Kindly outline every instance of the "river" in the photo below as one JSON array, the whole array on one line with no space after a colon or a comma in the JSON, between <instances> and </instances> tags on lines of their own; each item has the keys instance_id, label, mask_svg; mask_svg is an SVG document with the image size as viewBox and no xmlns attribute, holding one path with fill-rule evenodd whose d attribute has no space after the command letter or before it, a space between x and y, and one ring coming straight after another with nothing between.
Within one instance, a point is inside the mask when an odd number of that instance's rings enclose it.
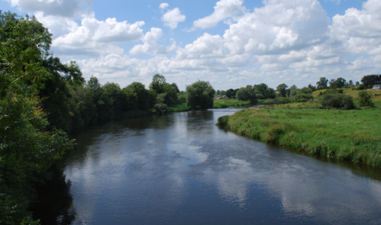
<instances>
[{"instance_id":1,"label":"river","mask_svg":"<svg viewBox=\"0 0 381 225\"><path fill-rule=\"evenodd\" d=\"M172 113L162 116L152 116L129 119L118 122L112 122L89 129L76 137L78 145L66 157L63 163L65 179L71 199L70 204L58 219L63 224L114 224L307 224L381 224L381 170L352 163L334 163L295 153L291 151L269 145L222 130L215 125L219 117L232 114L239 109L215 109L206 111Z\"/></svg>"}]
</instances>

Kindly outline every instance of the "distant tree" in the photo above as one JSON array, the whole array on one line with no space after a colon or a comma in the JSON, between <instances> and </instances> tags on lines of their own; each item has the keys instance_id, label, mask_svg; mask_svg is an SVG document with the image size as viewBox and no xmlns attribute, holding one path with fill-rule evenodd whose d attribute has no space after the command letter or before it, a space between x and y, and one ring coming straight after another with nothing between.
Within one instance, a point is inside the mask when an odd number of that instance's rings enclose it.
<instances>
[{"instance_id":1,"label":"distant tree","mask_svg":"<svg viewBox=\"0 0 381 225\"><path fill-rule=\"evenodd\" d=\"M163 102L165 102L165 96L168 94L166 93L161 93L163 94L158 94L156 98L156 104L154 105L155 109L159 111L162 115L163 114L167 111L167 105Z\"/></svg>"},{"instance_id":2,"label":"distant tree","mask_svg":"<svg viewBox=\"0 0 381 225\"><path fill-rule=\"evenodd\" d=\"M168 84L164 84L163 87L163 93L166 93L165 98L165 99L164 103L168 105L169 106L177 104L178 99L177 96L177 92L174 86ZM157 96L156 99L158 99Z\"/></svg>"},{"instance_id":3,"label":"distant tree","mask_svg":"<svg viewBox=\"0 0 381 225\"><path fill-rule=\"evenodd\" d=\"M358 95L359 95L360 99L360 106L368 106L373 107L374 105L374 104L371 100L371 96L365 89L364 91L360 91Z\"/></svg>"},{"instance_id":4,"label":"distant tree","mask_svg":"<svg viewBox=\"0 0 381 225\"><path fill-rule=\"evenodd\" d=\"M348 86L352 87L353 85L353 81L351 80L348 81Z\"/></svg>"},{"instance_id":5,"label":"distant tree","mask_svg":"<svg viewBox=\"0 0 381 225\"><path fill-rule=\"evenodd\" d=\"M270 99L272 99L276 98L276 93L274 89L272 88L267 88L266 93L266 97Z\"/></svg>"},{"instance_id":6,"label":"distant tree","mask_svg":"<svg viewBox=\"0 0 381 225\"><path fill-rule=\"evenodd\" d=\"M267 88L268 90L268 86L266 84L262 83L261 84L255 85L254 84L254 88L262 95L258 96L261 99L267 98L266 93Z\"/></svg>"},{"instance_id":7,"label":"distant tree","mask_svg":"<svg viewBox=\"0 0 381 225\"><path fill-rule=\"evenodd\" d=\"M150 108L148 106L147 108L147 103L149 100L149 95L150 95L149 91L145 89L145 87L142 83L138 82L134 82L127 86L127 87L131 89L136 94L138 101L138 108L141 110L145 110Z\"/></svg>"},{"instance_id":8,"label":"distant tree","mask_svg":"<svg viewBox=\"0 0 381 225\"><path fill-rule=\"evenodd\" d=\"M357 81L355 83L356 87L358 85L360 85L360 83L361 82Z\"/></svg>"},{"instance_id":9,"label":"distant tree","mask_svg":"<svg viewBox=\"0 0 381 225\"><path fill-rule=\"evenodd\" d=\"M365 86L365 88L372 88L374 84L381 84L381 74L379 75L367 75L362 78L361 81Z\"/></svg>"},{"instance_id":10,"label":"distant tree","mask_svg":"<svg viewBox=\"0 0 381 225\"><path fill-rule=\"evenodd\" d=\"M219 95L220 95L220 90L217 90L216 94Z\"/></svg>"},{"instance_id":11,"label":"distant tree","mask_svg":"<svg viewBox=\"0 0 381 225\"><path fill-rule=\"evenodd\" d=\"M317 89L317 87L310 84L309 83L308 88L309 88L313 91L316 91Z\"/></svg>"},{"instance_id":12,"label":"distant tree","mask_svg":"<svg viewBox=\"0 0 381 225\"><path fill-rule=\"evenodd\" d=\"M149 87L150 89L155 90L157 94L159 94L164 93L163 86L165 83L166 85L166 80L164 76L159 74L155 74L157 75L154 75L151 83Z\"/></svg>"},{"instance_id":13,"label":"distant tree","mask_svg":"<svg viewBox=\"0 0 381 225\"><path fill-rule=\"evenodd\" d=\"M299 102L300 101L305 101L309 100L313 98L312 94L312 90L311 89L307 87L304 87L300 89L294 97L294 100Z\"/></svg>"},{"instance_id":14,"label":"distant tree","mask_svg":"<svg viewBox=\"0 0 381 225\"><path fill-rule=\"evenodd\" d=\"M236 91L233 89L228 89L226 92L226 96L229 98L234 98L235 96Z\"/></svg>"},{"instance_id":15,"label":"distant tree","mask_svg":"<svg viewBox=\"0 0 381 225\"><path fill-rule=\"evenodd\" d=\"M180 93L180 91L176 83L172 83L171 86L172 86L176 89L177 93Z\"/></svg>"},{"instance_id":16,"label":"distant tree","mask_svg":"<svg viewBox=\"0 0 381 225\"><path fill-rule=\"evenodd\" d=\"M334 88L333 89L337 88L341 88L345 86L347 84L345 79L341 77L337 78L336 80L332 79L330 81L330 88Z\"/></svg>"},{"instance_id":17,"label":"distant tree","mask_svg":"<svg viewBox=\"0 0 381 225\"><path fill-rule=\"evenodd\" d=\"M288 86L285 84L283 83L277 86L277 91L279 92L279 96L282 97L286 97L287 95L288 90L287 89Z\"/></svg>"},{"instance_id":18,"label":"distant tree","mask_svg":"<svg viewBox=\"0 0 381 225\"><path fill-rule=\"evenodd\" d=\"M190 85L186 87L187 97L187 102L188 106L190 106L192 110L197 109L203 109L212 108L213 106L213 99L215 92L215 91L212 86L208 82L199 80L191 85Z\"/></svg>"},{"instance_id":19,"label":"distant tree","mask_svg":"<svg viewBox=\"0 0 381 225\"><path fill-rule=\"evenodd\" d=\"M239 100L244 101L250 101L251 104L256 104L258 101L258 96L262 96L260 92L256 90L253 86L249 85L245 86L247 87L243 87L238 90L236 94L236 98Z\"/></svg>"},{"instance_id":20,"label":"distant tree","mask_svg":"<svg viewBox=\"0 0 381 225\"><path fill-rule=\"evenodd\" d=\"M289 93L290 91L289 97L293 97L297 94L298 90L299 89L295 86L297 85L292 85L289 89Z\"/></svg>"},{"instance_id":21,"label":"distant tree","mask_svg":"<svg viewBox=\"0 0 381 225\"><path fill-rule=\"evenodd\" d=\"M322 89L326 89L327 87L328 81L329 80L324 77L321 77L320 79L316 84L318 90Z\"/></svg>"}]
</instances>

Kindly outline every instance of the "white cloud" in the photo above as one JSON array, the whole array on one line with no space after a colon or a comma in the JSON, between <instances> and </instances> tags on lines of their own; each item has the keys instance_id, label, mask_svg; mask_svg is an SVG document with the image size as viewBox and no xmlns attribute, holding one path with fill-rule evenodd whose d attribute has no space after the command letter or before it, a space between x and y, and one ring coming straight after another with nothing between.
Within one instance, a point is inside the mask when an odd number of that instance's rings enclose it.
<instances>
[{"instance_id":1,"label":"white cloud","mask_svg":"<svg viewBox=\"0 0 381 225\"><path fill-rule=\"evenodd\" d=\"M175 29L177 26L179 22L181 22L185 21L186 17L185 15L182 15L178 7L168 11L163 15L161 19L164 23L164 25L170 27L171 29Z\"/></svg>"},{"instance_id":2,"label":"white cloud","mask_svg":"<svg viewBox=\"0 0 381 225\"><path fill-rule=\"evenodd\" d=\"M176 47L176 43L172 38L172 45L167 47L167 46L160 45L156 43L163 35L162 29L158 28L150 28L152 29L148 32L146 34L141 40L143 41L143 45L136 45L128 52L132 55L151 55L164 54L168 54L176 50L177 46Z\"/></svg>"},{"instance_id":3,"label":"white cloud","mask_svg":"<svg viewBox=\"0 0 381 225\"><path fill-rule=\"evenodd\" d=\"M369 0L363 4L363 9L359 10L354 8L347 9L344 15L337 15L333 17L332 24L330 27L330 36L333 41L340 42L343 47L342 51L354 54L381 54L381 16L379 13L381 9L381 2L376 0Z\"/></svg>"},{"instance_id":4,"label":"white cloud","mask_svg":"<svg viewBox=\"0 0 381 225\"><path fill-rule=\"evenodd\" d=\"M42 12L46 15L52 15L66 17L74 17L79 15L83 13L83 9L91 5L91 0L5 0L10 2L13 7L18 6L21 11L32 12Z\"/></svg>"},{"instance_id":5,"label":"white cloud","mask_svg":"<svg viewBox=\"0 0 381 225\"><path fill-rule=\"evenodd\" d=\"M95 56L108 53L120 53L124 50L117 46L119 43L139 40L143 35L142 29L140 27L146 24L142 21L139 21L132 24L127 23L127 21L119 22L114 18L109 18L104 21L99 21L94 18L83 18L81 25L82 26L74 25L70 28L70 33L59 37L54 40L52 46L53 52L63 55L69 56L70 55L80 55Z\"/></svg>"},{"instance_id":6,"label":"white cloud","mask_svg":"<svg viewBox=\"0 0 381 225\"><path fill-rule=\"evenodd\" d=\"M159 6L160 9L164 9L168 7L170 5L167 3L161 3Z\"/></svg>"},{"instance_id":7,"label":"white cloud","mask_svg":"<svg viewBox=\"0 0 381 225\"><path fill-rule=\"evenodd\" d=\"M214 7L214 12L210 15L206 17L194 21L194 27L205 29L206 28L210 28L215 26L221 21L229 17L235 16L236 15L241 12L245 12L245 8L246 7L242 6L243 2L243 0L219 0Z\"/></svg>"}]
</instances>

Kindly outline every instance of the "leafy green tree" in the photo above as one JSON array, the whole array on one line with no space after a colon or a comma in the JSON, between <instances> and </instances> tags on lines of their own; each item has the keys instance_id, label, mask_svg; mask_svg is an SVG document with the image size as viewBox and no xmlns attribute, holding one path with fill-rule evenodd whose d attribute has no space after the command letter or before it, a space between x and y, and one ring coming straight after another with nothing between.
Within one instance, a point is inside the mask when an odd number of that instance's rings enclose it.
<instances>
[{"instance_id":1,"label":"leafy green tree","mask_svg":"<svg viewBox=\"0 0 381 225\"><path fill-rule=\"evenodd\" d=\"M167 94L168 93L161 93L163 94L158 94L156 100L156 104L154 106L155 109L159 111L162 115L167 111L167 105L163 102L165 102L165 98Z\"/></svg>"},{"instance_id":2,"label":"leafy green tree","mask_svg":"<svg viewBox=\"0 0 381 225\"><path fill-rule=\"evenodd\" d=\"M167 84L164 84L163 87L163 93L166 93L165 97L165 101L164 103L169 106L177 104L178 99L177 96L177 91L175 87L171 85Z\"/></svg>"},{"instance_id":3,"label":"leafy green tree","mask_svg":"<svg viewBox=\"0 0 381 225\"><path fill-rule=\"evenodd\" d=\"M327 86L328 84L328 79L324 78L326 77L321 77L320 79L316 84L318 90L325 89L329 86Z\"/></svg>"},{"instance_id":4,"label":"leafy green tree","mask_svg":"<svg viewBox=\"0 0 381 225\"><path fill-rule=\"evenodd\" d=\"M139 110L144 110L149 109L147 106L147 102L149 101L150 95L149 91L145 89L145 87L142 83L138 82L134 82L126 87L130 88L135 93L138 99L138 106Z\"/></svg>"},{"instance_id":5,"label":"leafy green tree","mask_svg":"<svg viewBox=\"0 0 381 225\"><path fill-rule=\"evenodd\" d=\"M292 85L289 89L290 95L289 93L289 97L291 97L291 98L295 96L298 92L299 89L295 86L297 85Z\"/></svg>"},{"instance_id":6,"label":"leafy green tree","mask_svg":"<svg viewBox=\"0 0 381 225\"><path fill-rule=\"evenodd\" d=\"M165 83L166 85L166 80L164 76L159 74L155 74L157 75L154 75L151 83L149 87L150 89L155 90L157 94L161 94L164 93L164 89L163 87Z\"/></svg>"},{"instance_id":7,"label":"leafy green tree","mask_svg":"<svg viewBox=\"0 0 381 225\"><path fill-rule=\"evenodd\" d=\"M360 106L365 106L374 107L374 103L371 100L371 96L365 89L364 91L360 91L358 95L359 95L360 99Z\"/></svg>"},{"instance_id":8,"label":"leafy green tree","mask_svg":"<svg viewBox=\"0 0 381 225\"><path fill-rule=\"evenodd\" d=\"M324 109L325 108L334 108L347 109L351 109L355 108L352 96L336 93L330 93L328 94L324 94L322 100L321 98L321 103Z\"/></svg>"},{"instance_id":9,"label":"leafy green tree","mask_svg":"<svg viewBox=\"0 0 381 225\"><path fill-rule=\"evenodd\" d=\"M342 88L343 87L347 85L345 84L347 84L345 79L341 77L337 78L336 80L332 79L331 78L330 84L330 88L334 89L338 88Z\"/></svg>"},{"instance_id":10,"label":"leafy green tree","mask_svg":"<svg viewBox=\"0 0 381 225\"><path fill-rule=\"evenodd\" d=\"M186 87L187 97L187 102L188 106L190 106L192 110L199 109L203 109L212 108L213 106L213 99L215 92L215 91L212 86L207 81L198 81Z\"/></svg>"},{"instance_id":11,"label":"leafy green tree","mask_svg":"<svg viewBox=\"0 0 381 225\"><path fill-rule=\"evenodd\" d=\"M261 84L255 85L254 84L254 88L262 95L258 96L261 99L267 98L266 91L268 88L268 86L266 84L262 83Z\"/></svg>"},{"instance_id":12,"label":"leafy green tree","mask_svg":"<svg viewBox=\"0 0 381 225\"><path fill-rule=\"evenodd\" d=\"M279 92L279 96L282 97L287 97L288 87L286 84L283 83L277 86L277 91Z\"/></svg>"},{"instance_id":13,"label":"leafy green tree","mask_svg":"<svg viewBox=\"0 0 381 225\"><path fill-rule=\"evenodd\" d=\"M364 84L365 88L372 88L374 84L381 84L381 73L380 75L376 75L374 74L372 75L368 75L364 76L361 80L362 83Z\"/></svg>"},{"instance_id":14,"label":"leafy green tree","mask_svg":"<svg viewBox=\"0 0 381 225\"><path fill-rule=\"evenodd\" d=\"M272 88L267 88L266 93L266 97L270 99L272 99L276 98L276 93L274 89Z\"/></svg>"},{"instance_id":15,"label":"leafy green tree","mask_svg":"<svg viewBox=\"0 0 381 225\"><path fill-rule=\"evenodd\" d=\"M258 101L259 96L261 96L263 95L252 86L250 85L245 86L247 87L243 87L238 90L236 94L236 98L239 100L246 101L250 101L251 104L256 104Z\"/></svg>"},{"instance_id":16,"label":"leafy green tree","mask_svg":"<svg viewBox=\"0 0 381 225\"><path fill-rule=\"evenodd\" d=\"M300 101L305 101L309 100L313 98L312 94L312 90L311 89L307 87L304 87L300 89L294 97L294 100L299 102Z\"/></svg>"},{"instance_id":17,"label":"leafy green tree","mask_svg":"<svg viewBox=\"0 0 381 225\"><path fill-rule=\"evenodd\" d=\"M46 115L41 108L41 101L37 95L45 80L52 74L41 63L49 56L49 49L51 41L51 34L33 17L22 18L10 13L0 13L0 126L0 171L0 224L39 224L32 220L27 211L31 197L34 193L33 184L40 183L49 177L47 170L57 159L61 158L65 151L73 146L66 134L60 130L48 131Z\"/></svg>"},{"instance_id":18,"label":"leafy green tree","mask_svg":"<svg viewBox=\"0 0 381 225\"><path fill-rule=\"evenodd\" d=\"M172 83L171 86L173 86L176 90L177 93L180 93L180 91L176 83Z\"/></svg>"},{"instance_id":19,"label":"leafy green tree","mask_svg":"<svg viewBox=\"0 0 381 225\"><path fill-rule=\"evenodd\" d=\"M313 92L317 90L317 87L310 84L309 83L308 88L310 88L312 91Z\"/></svg>"}]
</instances>

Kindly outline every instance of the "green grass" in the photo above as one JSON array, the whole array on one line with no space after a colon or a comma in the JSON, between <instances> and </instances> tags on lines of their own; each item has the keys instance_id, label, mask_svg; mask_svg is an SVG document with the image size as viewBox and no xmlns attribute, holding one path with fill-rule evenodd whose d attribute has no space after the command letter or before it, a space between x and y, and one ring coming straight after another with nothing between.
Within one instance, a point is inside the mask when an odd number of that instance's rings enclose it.
<instances>
[{"instance_id":1,"label":"green grass","mask_svg":"<svg viewBox=\"0 0 381 225\"><path fill-rule=\"evenodd\" d=\"M187 106L187 103L183 103L181 104L180 104L172 106L167 107L168 112L175 112L188 111L190 110L190 106Z\"/></svg>"},{"instance_id":2,"label":"green grass","mask_svg":"<svg viewBox=\"0 0 381 225\"><path fill-rule=\"evenodd\" d=\"M213 103L213 108L219 108L236 107L241 107L250 106L250 102L248 101L242 101L234 99L222 99L218 100L214 100Z\"/></svg>"},{"instance_id":3,"label":"green grass","mask_svg":"<svg viewBox=\"0 0 381 225\"><path fill-rule=\"evenodd\" d=\"M360 109L354 110L330 110L320 109L319 103L295 103L283 105L269 106L258 108L251 108L239 111L233 115L219 118L218 125L224 128L241 135L259 140L267 143L271 143L308 153L336 159L358 162L362 162L372 166L381 167L381 118L381 107ZM380 105L378 101L375 105Z\"/></svg>"}]
</instances>

